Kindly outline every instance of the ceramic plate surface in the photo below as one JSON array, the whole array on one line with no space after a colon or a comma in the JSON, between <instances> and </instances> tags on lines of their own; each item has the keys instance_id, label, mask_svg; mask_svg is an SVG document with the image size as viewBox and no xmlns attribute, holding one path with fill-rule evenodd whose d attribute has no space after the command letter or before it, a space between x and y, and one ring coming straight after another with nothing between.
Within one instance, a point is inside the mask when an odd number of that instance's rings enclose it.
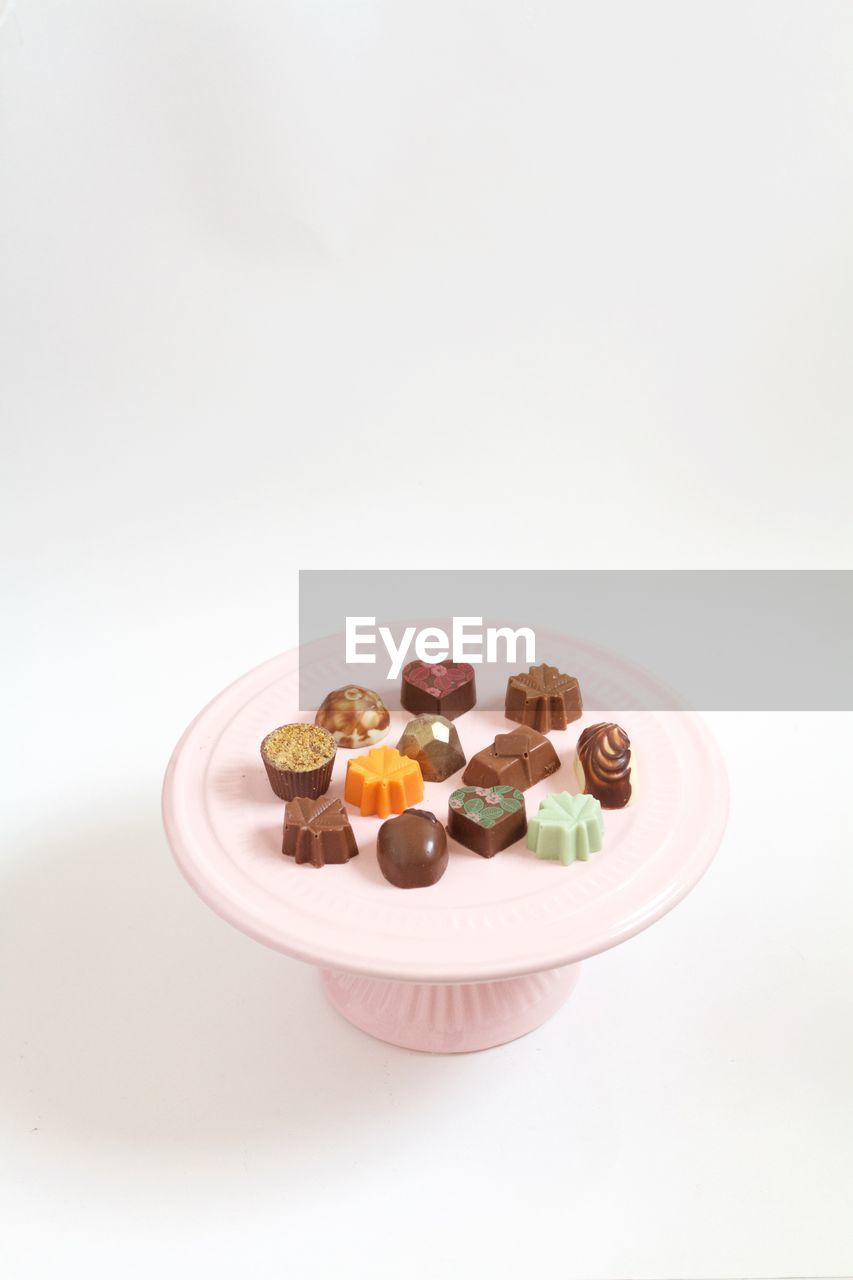
<instances>
[{"instance_id":1,"label":"ceramic plate surface","mask_svg":"<svg viewBox=\"0 0 853 1280\"><path fill-rule=\"evenodd\" d=\"M627 810L604 813L604 848L589 861L568 866L538 859L522 842L486 860L451 841L449 867L437 886L403 892L385 882L374 855L379 818L363 818L347 806L361 854L346 865L314 869L281 855L284 804L271 793L258 750L263 736L278 724L313 718L297 712L299 652L281 655L232 684L202 711L178 743L167 772L162 800L167 835L182 872L204 900L226 920L263 943L303 960L355 973L428 982L479 981L530 973L578 961L638 933L675 905L697 882L718 848L727 817L728 789L724 765L711 735L697 716L687 712L619 711L620 696L639 675L606 654L583 649L589 669L595 666L599 688L604 669L613 709L586 715L563 732L549 734L561 759L561 770L525 793L528 818L536 814L540 798L550 791L579 789L574 770L575 743L584 726L605 719L617 720L630 735L639 781L638 794ZM511 726L500 712L474 709L454 721L468 758ZM446 822L449 794L461 784L461 772L442 784L426 783L423 805ZM342 797L347 760L360 752L338 750L329 795ZM302 650L302 662L330 663L333 639ZM396 705L385 744L394 746L410 716Z\"/></svg>"}]
</instances>

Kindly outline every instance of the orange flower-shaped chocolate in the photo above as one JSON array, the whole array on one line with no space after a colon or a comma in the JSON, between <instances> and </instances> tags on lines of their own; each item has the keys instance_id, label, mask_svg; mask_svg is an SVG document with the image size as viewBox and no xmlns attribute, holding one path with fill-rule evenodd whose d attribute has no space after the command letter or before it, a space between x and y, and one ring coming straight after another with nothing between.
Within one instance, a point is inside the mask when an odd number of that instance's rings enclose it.
<instances>
[{"instance_id":1,"label":"orange flower-shaped chocolate","mask_svg":"<svg viewBox=\"0 0 853 1280\"><path fill-rule=\"evenodd\" d=\"M362 816L377 815L384 818L393 813L400 813L423 800L424 792L422 774L418 762L400 754L395 748L382 747L371 750L365 755L351 759L348 763L345 786L345 800L359 808Z\"/></svg>"}]
</instances>

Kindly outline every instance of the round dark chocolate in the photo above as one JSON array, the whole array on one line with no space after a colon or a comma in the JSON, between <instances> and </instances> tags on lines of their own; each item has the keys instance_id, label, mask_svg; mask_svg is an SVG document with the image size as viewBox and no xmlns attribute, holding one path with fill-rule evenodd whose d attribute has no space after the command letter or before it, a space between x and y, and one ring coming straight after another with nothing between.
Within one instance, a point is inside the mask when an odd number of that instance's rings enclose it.
<instances>
[{"instance_id":1,"label":"round dark chocolate","mask_svg":"<svg viewBox=\"0 0 853 1280\"><path fill-rule=\"evenodd\" d=\"M443 875L448 863L447 837L444 827L432 812L416 809L408 809L401 814L384 822L379 829L377 837L377 856L380 869L387 880L395 886L404 889L434 885Z\"/></svg>"}]
</instances>

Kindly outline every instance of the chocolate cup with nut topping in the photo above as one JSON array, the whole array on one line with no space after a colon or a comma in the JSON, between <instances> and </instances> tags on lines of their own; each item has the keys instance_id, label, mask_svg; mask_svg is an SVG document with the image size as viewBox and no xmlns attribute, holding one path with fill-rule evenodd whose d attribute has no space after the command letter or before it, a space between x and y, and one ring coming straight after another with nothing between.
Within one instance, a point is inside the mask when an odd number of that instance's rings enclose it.
<instances>
[{"instance_id":1,"label":"chocolate cup with nut topping","mask_svg":"<svg viewBox=\"0 0 853 1280\"><path fill-rule=\"evenodd\" d=\"M311 724L295 723L282 726L268 733L261 745L261 755L273 792L282 800L290 800L298 796L316 798L326 792L330 784L336 749L334 738L326 730Z\"/></svg>"}]
</instances>

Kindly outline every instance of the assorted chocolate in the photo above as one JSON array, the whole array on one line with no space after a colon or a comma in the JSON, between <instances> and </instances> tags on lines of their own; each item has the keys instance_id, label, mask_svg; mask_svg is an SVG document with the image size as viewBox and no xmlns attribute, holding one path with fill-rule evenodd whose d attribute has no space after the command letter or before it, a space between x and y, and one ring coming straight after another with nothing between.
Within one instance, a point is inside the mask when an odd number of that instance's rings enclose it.
<instances>
[{"instance_id":1,"label":"assorted chocolate","mask_svg":"<svg viewBox=\"0 0 853 1280\"><path fill-rule=\"evenodd\" d=\"M543 663L529 668L528 672L509 677L505 700L505 712L506 718L531 727L545 734L554 729L563 729L582 715L582 703L579 684L575 677L561 673L557 668Z\"/></svg>"},{"instance_id":2,"label":"assorted chocolate","mask_svg":"<svg viewBox=\"0 0 853 1280\"><path fill-rule=\"evenodd\" d=\"M348 815L340 799L323 796L316 799L298 796L287 803L285 811L282 852L293 857L297 863L306 863L316 867L347 862L359 853Z\"/></svg>"},{"instance_id":3,"label":"assorted chocolate","mask_svg":"<svg viewBox=\"0 0 853 1280\"><path fill-rule=\"evenodd\" d=\"M416 717L407 724L397 745L399 751L419 764L424 781L433 782L444 781L462 768L466 761L457 730L450 720L443 716L425 714Z\"/></svg>"},{"instance_id":4,"label":"assorted chocolate","mask_svg":"<svg viewBox=\"0 0 853 1280\"><path fill-rule=\"evenodd\" d=\"M608 722L590 726L581 733L577 746L578 773L584 792L596 798L604 809L622 809L629 803L632 794L631 775L631 750L629 737L619 725Z\"/></svg>"},{"instance_id":5,"label":"assorted chocolate","mask_svg":"<svg viewBox=\"0 0 853 1280\"><path fill-rule=\"evenodd\" d=\"M361 686L349 685L328 694L316 713L315 724L323 728L331 734L339 747L349 749L375 745L387 734L390 724L390 713L378 693Z\"/></svg>"},{"instance_id":6,"label":"assorted chocolate","mask_svg":"<svg viewBox=\"0 0 853 1280\"><path fill-rule=\"evenodd\" d=\"M335 741L327 731L314 725L294 723L282 726L268 733L261 743L261 755L272 790L281 799L290 800L297 796L316 797L325 793L330 784L336 749Z\"/></svg>"},{"instance_id":7,"label":"assorted chocolate","mask_svg":"<svg viewBox=\"0 0 853 1280\"><path fill-rule=\"evenodd\" d=\"M358 807L362 816L377 815L384 818L393 813L401 813L424 798L423 780L420 768L416 761L404 756L395 748L382 747L373 749L365 755L349 760L347 767L344 796L346 802Z\"/></svg>"},{"instance_id":8,"label":"assorted chocolate","mask_svg":"<svg viewBox=\"0 0 853 1280\"><path fill-rule=\"evenodd\" d=\"M412 808L382 823L377 836L377 861L383 876L394 886L405 889L426 887L435 884L445 872L448 861L448 847L445 829L434 814L428 811Z\"/></svg>"},{"instance_id":9,"label":"assorted chocolate","mask_svg":"<svg viewBox=\"0 0 853 1280\"><path fill-rule=\"evenodd\" d=\"M481 856L490 858L522 837L527 829L527 822L523 796L519 789L508 785L498 785L491 788L464 786L454 791L449 800L447 832L456 840Z\"/></svg>"},{"instance_id":10,"label":"assorted chocolate","mask_svg":"<svg viewBox=\"0 0 853 1280\"><path fill-rule=\"evenodd\" d=\"M476 701L474 668L469 664L449 662L431 664L415 660L407 664L402 673L401 706L414 715L433 714L452 720L472 708Z\"/></svg>"},{"instance_id":11,"label":"assorted chocolate","mask_svg":"<svg viewBox=\"0 0 853 1280\"><path fill-rule=\"evenodd\" d=\"M424 888L438 883L448 866L448 836L486 859L524 838L537 858L566 864L586 860L603 846L603 809L623 809L632 799L632 748L626 731L612 721L588 726L579 736L574 763L582 790L577 796L565 791L546 795L528 824L523 793L559 770L561 761L546 732L564 728L583 714L578 680L544 663L508 680L504 714L514 725L467 761L453 719L476 705L474 670L468 663L412 663L403 668L401 704L413 714L395 748L374 746L388 733L391 717L379 694L354 684L328 693L311 724L291 723L272 730L261 742L261 755L273 793L287 801L281 852L313 867L346 863L360 852L343 801L327 796L337 748L371 747L366 754L348 760L343 800L364 815L383 817L376 843L378 865L385 879L398 888ZM462 783L450 796L446 828L433 813L416 807L424 798L424 783L442 783L463 768Z\"/></svg>"},{"instance_id":12,"label":"assorted chocolate","mask_svg":"<svg viewBox=\"0 0 853 1280\"><path fill-rule=\"evenodd\" d=\"M474 755L466 768L462 779L463 783L481 787L493 787L498 784L506 784L524 791L559 770L560 762L556 750L548 738L525 725L521 725L516 729L496 736L492 745Z\"/></svg>"},{"instance_id":13,"label":"assorted chocolate","mask_svg":"<svg viewBox=\"0 0 853 1280\"><path fill-rule=\"evenodd\" d=\"M600 804L594 797L587 795L572 795L566 792L547 795L540 803L538 815L530 820L527 833L527 846L541 859L555 860L566 866L576 860L587 861L591 852L598 852L602 848L603 824Z\"/></svg>"}]
</instances>

